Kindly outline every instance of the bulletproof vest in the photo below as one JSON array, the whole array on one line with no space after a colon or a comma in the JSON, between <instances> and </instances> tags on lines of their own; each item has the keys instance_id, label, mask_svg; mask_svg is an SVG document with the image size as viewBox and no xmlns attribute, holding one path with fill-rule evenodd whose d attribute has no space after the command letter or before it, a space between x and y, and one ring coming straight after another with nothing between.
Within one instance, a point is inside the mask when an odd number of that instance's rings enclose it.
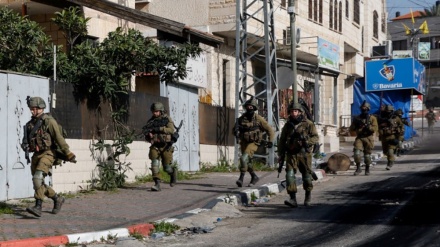
<instances>
[{"instance_id":1,"label":"bulletproof vest","mask_svg":"<svg viewBox=\"0 0 440 247\"><path fill-rule=\"evenodd\" d=\"M384 128L383 127L383 131L384 135L392 135L400 132L399 127L397 121L398 117L393 115L388 120L388 126Z\"/></svg>"},{"instance_id":2,"label":"bulletproof vest","mask_svg":"<svg viewBox=\"0 0 440 247\"><path fill-rule=\"evenodd\" d=\"M146 141L150 142L152 144L164 145L172 141L172 136L171 134L159 133L153 133L151 134L146 136ZM169 119L167 115L161 115L163 116L153 119L150 120L145 127L149 126L150 127L154 128L167 126L169 122Z\"/></svg>"},{"instance_id":3,"label":"bulletproof vest","mask_svg":"<svg viewBox=\"0 0 440 247\"><path fill-rule=\"evenodd\" d=\"M27 123L26 126L27 135L28 139L29 149L30 152L41 152L53 148L53 141L51 136L48 131L48 127L47 120L52 117L46 114L44 114L37 119L32 120Z\"/></svg>"},{"instance_id":4,"label":"bulletproof vest","mask_svg":"<svg viewBox=\"0 0 440 247\"><path fill-rule=\"evenodd\" d=\"M432 112L428 112L427 115L427 119L430 120L435 120L435 114Z\"/></svg>"},{"instance_id":5,"label":"bulletproof vest","mask_svg":"<svg viewBox=\"0 0 440 247\"><path fill-rule=\"evenodd\" d=\"M240 134L242 139L247 142L259 142L262 138L260 135L262 134L260 128L260 124L255 114L250 121L246 118L244 117L240 118L239 124Z\"/></svg>"},{"instance_id":6,"label":"bulletproof vest","mask_svg":"<svg viewBox=\"0 0 440 247\"><path fill-rule=\"evenodd\" d=\"M372 122L371 117L369 114L365 117L362 117L362 115L357 116L354 120L355 122L356 131L357 135L366 136L368 136L374 133L375 132L371 132L367 126L371 126Z\"/></svg>"},{"instance_id":7,"label":"bulletproof vest","mask_svg":"<svg viewBox=\"0 0 440 247\"><path fill-rule=\"evenodd\" d=\"M307 142L306 138L308 137L309 127L305 118L304 120L299 123L295 125L290 121L287 122L289 129L289 133L287 137L287 142L288 148L291 152L296 153L300 152L303 148L307 153L309 148L306 143Z\"/></svg>"}]
</instances>

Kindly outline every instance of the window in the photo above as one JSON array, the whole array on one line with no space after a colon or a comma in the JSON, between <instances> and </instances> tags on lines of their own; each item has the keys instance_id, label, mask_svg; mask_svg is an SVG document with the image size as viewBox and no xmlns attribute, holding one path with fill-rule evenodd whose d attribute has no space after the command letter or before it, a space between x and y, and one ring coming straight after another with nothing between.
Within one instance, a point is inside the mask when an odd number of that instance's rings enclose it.
<instances>
[{"instance_id":1,"label":"window","mask_svg":"<svg viewBox=\"0 0 440 247\"><path fill-rule=\"evenodd\" d=\"M282 8L286 8L287 4L287 0L281 0L281 6Z\"/></svg>"},{"instance_id":2,"label":"window","mask_svg":"<svg viewBox=\"0 0 440 247\"><path fill-rule=\"evenodd\" d=\"M377 39L378 37L378 17L379 19L377 11L374 11L373 14L373 37Z\"/></svg>"},{"instance_id":3,"label":"window","mask_svg":"<svg viewBox=\"0 0 440 247\"><path fill-rule=\"evenodd\" d=\"M381 24L381 32L384 33L386 32L386 14L384 13L382 13Z\"/></svg>"},{"instance_id":4,"label":"window","mask_svg":"<svg viewBox=\"0 0 440 247\"><path fill-rule=\"evenodd\" d=\"M324 0L309 0L308 3L309 3L308 10L308 19L320 23L322 23L322 1Z\"/></svg>"},{"instance_id":5,"label":"window","mask_svg":"<svg viewBox=\"0 0 440 247\"><path fill-rule=\"evenodd\" d=\"M333 2L334 1L330 0L329 7L329 28L332 29L333 29L333 8L334 10L333 6Z\"/></svg>"},{"instance_id":6,"label":"window","mask_svg":"<svg viewBox=\"0 0 440 247\"><path fill-rule=\"evenodd\" d=\"M339 31L342 32L342 2L339 2Z\"/></svg>"},{"instance_id":7,"label":"window","mask_svg":"<svg viewBox=\"0 0 440 247\"><path fill-rule=\"evenodd\" d=\"M349 1L347 0L345 2L346 7L345 10L345 15L348 20L349 18Z\"/></svg>"},{"instance_id":8,"label":"window","mask_svg":"<svg viewBox=\"0 0 440 247\"><path fill-rule=\"evenodd\" d=\"M338 28L338 7L337 0L334 0L334 29L337 30Z\"/></svg>"},{"instance_id":9,"label":"window","mask_svg":"<svg viewBox=\"0 0 440 247\"><path fill-rule=\"evenodd\" d=\"M283 44L285 45L289 45L291 44L291 40L290 27L288 27L284 30L283 31Z\"/></svg>"},{"instance_id":10,"label":"window","mask_svg":"<svg viewBox=\"0 0 440 247\"><path fill-rule=\"evenodd\" d=\"M353 21L358 24L360 24L360 0L354 0L353 13Z\"/></svg>"}]
</instances>

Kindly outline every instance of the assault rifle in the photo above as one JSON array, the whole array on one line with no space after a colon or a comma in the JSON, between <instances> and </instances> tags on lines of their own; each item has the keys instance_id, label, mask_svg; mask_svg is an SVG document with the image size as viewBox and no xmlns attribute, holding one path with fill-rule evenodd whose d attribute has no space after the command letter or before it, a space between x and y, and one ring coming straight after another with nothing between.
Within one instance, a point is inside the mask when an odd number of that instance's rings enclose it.
<instances>
[{"instance_id":1,"label":"assault rifle","mask_svg":"<svg viewBox=\"0 0 440 247\"><path fill-rule=\"evenodd\" d=\"M151 121L149 121L146 125L142 127L142 132L136 136L143 136L141 135L147 136L151 133L157 128L162 127L167 125L169 121L168 118L156 118Z\"/></svg>"},{"instance_id":2,"label":"assault rifle","mask_svg":"<svg viewBox=\"0 0 440 247\"><path fill-rule=\"evenodd\" d=\"M316 174L308 165L308 152L310 147L309 146L307 142L307 138L303 135L300 135L301 151L302 154L304 159L306 168L314 180L318 180L318 178ZM316 146L316 144L314 148L315 150ZM314 149L313 152L316 152Z\"/></svg>"},{"instance_id":3,"label":"assault rifle","mask_svg":"<svg viewBox=\"0 0 440 247\"><path fill-rule=\"evenodd\" d=\"M27 165L28 164L31 162L30 159L29 154L29 150L28 135L26 126L27 125L23 126L24 131L22 144L22 148L25 152L25 157L27 161Z\"/></svg>"},{"instance_id":4,"label":"assault rifle","mask_svg":"<svg viewBox=\"0 0 440 247\"><path fill-rule=\"evenodd\" d=\"M236 122L234 128L235 126L234 133L234 134L236 138L236 143L239 144L239 118L236 118Z\"/></svg>"},{"instance_id":5,"label":"assault rifle","mask_svg":"<svg viewBox=\"0 0 440 247\"><path fill-rule=\"evenodd\" d=\"M279 176L282 171L284 165L285 155L286 154L284 154L280 156L278 162L278 174L277 178L279 178Z\"/></svg>"}]
</instances>

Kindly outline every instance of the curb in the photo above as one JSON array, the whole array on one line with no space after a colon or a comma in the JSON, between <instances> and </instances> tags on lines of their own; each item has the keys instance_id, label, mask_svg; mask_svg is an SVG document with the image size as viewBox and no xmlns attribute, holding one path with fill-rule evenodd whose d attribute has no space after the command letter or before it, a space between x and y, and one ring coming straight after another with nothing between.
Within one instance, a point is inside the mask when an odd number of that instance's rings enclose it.
<instances>
[{"instance_id":1,"label":"curb","mask_svg":"<svg viewBox=\"0 0 440 247\"><path fill-rule=\"evenodd\" d=\"M70 234L58 236L26 239L5 241L0 243L0 247L41 247L54 246L65 245L75 243L81 244L85 244L106 239L110 236L127 237L134 233L139 233L145 236L150 234L149 233L155 227L151 224L137 224L139 225L134 225L127 228L119 228L101 231L74 234Z\"/></svg>"},{"instance_id":2,"label":"curb","mask_svg":"<svg viewBox=\"0 0 440 247\"><path fill-rule=\"evenodd\" d=\"M79 244L87 244L96 241L107 240L108 236L127 237L134 233L138 233L147 236L154 228L154 224L139 224L124 228L118 228L101 231L63 235L58 236L12 240L0 242L0 247L42 247L64 245L76 243ZM252 195L258 198L282 192L285 188L282 180L278 183L270 183L264 184L256 188L251 188L235 193L217 197L209 202L202 208L197 208L175 216L158 220L154 222L165 222L170 223L210 210L219 203L227 203L235 206L252 204L251 199ZM321 169L316 169L315 172L318 178L317 182L327 177L325 171ZM296 179L297 186L303 183L299 175Z\"/></svg>"}]
</instances>

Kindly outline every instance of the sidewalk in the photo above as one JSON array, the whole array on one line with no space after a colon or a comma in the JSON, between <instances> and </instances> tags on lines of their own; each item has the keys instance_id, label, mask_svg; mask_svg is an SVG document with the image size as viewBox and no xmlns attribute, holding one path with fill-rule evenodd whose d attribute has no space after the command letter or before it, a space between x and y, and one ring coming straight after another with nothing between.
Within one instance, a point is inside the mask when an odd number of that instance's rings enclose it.
<instances>
[{"instance_id":1,"label":"sidewalk","mask_svg":"<svg viewBox=\"0 0 440 247\"><path fill-rule=\"evenodd\" d=\"M81 243L87 243L117 234L118 237L128 236L135 231L142 234L147 235L153 227L150 223L159 220L171 221L184 218L205 210L210 210L219 202L225 202L235 205L250 203L251 194L261 197L273 193L277 194L285 189L279 184L285 177L284 171L278 179L276 170L271 172L256 172L260 177L259 183L252 188L248 187L238 188L235 183L239 172L227 173L209 173L198 179L181 181L173 188L164 183L161 192L150 192L151 183L143 184L120 189L116 192L95 191L67 199L60 213L56 215L51 214L53 203L47 198L43 204L43 213L41 218L37 218L27 213L24 207L15 207L13 215L0 215L0 247L13 246L49 246L76 242ZM340 152L346 154L352 159L352 142L341 143ZM325 181L326 173L322 170L316 170L319 180ZM250 176L246 173L244 184L249 184ZM326 157L320 162L325 162L333 153L327 153ZM300 175L297 173L297 183L301 183Z\"/></svg>"}]
</instances>

